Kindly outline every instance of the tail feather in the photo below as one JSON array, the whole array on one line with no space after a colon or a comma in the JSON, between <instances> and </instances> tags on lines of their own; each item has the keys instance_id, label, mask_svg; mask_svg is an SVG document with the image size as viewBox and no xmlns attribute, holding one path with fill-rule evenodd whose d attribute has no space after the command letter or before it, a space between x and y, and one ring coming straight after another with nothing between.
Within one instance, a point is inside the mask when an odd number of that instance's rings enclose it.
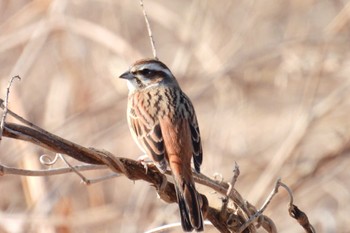
<instances>
[{"instance_id":1,"label":"tail feather","mask_svg":"<svg viewBox=\"0 0 350 233\"><path fill-rule=\"evenodd\" d=\"M183 185L181 185L175 181L176 192L180 211L182 227L185 232L191 232L194 228L197 232L199 231L203 231L203 219L200 207L200 204L197 191L192 183L183 182ZM182 186L182 190L180 190L181 188Z\"/></svg>"},{"instance_id":2,"label":"tail feather","mask_svg":"<svg viewBox=\"0 0 350 233\"><path fill-rule=\"evenodd\" d=\"M184 199L180 193L179 192L177 188L176 189L176 190L178 202L180 213L181 219L181 223L182 227L185 232L191 232L193 229L191 222L190 222L188 210Z\"/></svg>"}]
</instances>

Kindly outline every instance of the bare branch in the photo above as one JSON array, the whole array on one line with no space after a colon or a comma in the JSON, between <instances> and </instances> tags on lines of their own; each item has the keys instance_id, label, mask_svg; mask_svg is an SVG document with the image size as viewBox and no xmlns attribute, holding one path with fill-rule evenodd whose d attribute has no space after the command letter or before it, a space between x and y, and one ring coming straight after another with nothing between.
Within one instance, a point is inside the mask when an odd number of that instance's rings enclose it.
<instances>
[{"instance_id":1,"label":"bare branch","mask_svg":"<svg viewBox=\"0 0 350 233\"><path fill-rule=\"evenodd\" d=\"M88 184L123 174L132 180L143 180L150 183L156 188L160 198L167 202L177 202L174 186L171 182L164 182L165 176L152 164L148 165L147 172L144 168L144 165L137 161L125 158L117 157L107 151L103 151L92 148L87 148L74 143L50 133L37 126L33 127L29 127L12 123L8 123L4 122L3 136L16 139L27 141L48 149L56 153L64 153L80 161L95 165L72 166L68 163L68 168L53 169L42 171L31 171L0 166L0 175L9 174L35 176L61 174L69 172L74 172L78 174L84 182ZM194 173L194 180L199 183L207 186L220 193L224 196L223 205L220 211L210 206L205 195L201 194L203 203L202 208L203 216L207 219L221 232L248 232L252 233L256 232L256 227L262 226L267 232L275 233L276 229L274 224L270 219L263 215L263 213L274 196L277 192L279 186L285 187L291 197L290 208L290 215L298 220L299 223L309 232L313 233L312 227L308 221L307 216L293 205L293 197L289 188L278 180L274 188L265 202L259 211L252 205L243 199L239 193L234 187L239 175L239 169L236 163L233 177L230 184L222 180L218 181L211 179L203 174ZM115 173L108 176L98 179L92 181L85 178L79 171L91 170L91 168L102 169L108 168ZM59 156L57 156L52 160L48 160L47 156L41 156L40 160L46 165L50 165L54 164ZM235 209L228 208L229 199L233 201ZM33 126L33 124L18 116L21 119L28 125ZM259 223L255 226L251 223L256 222Z\"/></svg>"},{"instance_id":2,"label":"bare branch","mask_svg":"<svg viewBox=\"0 0 350 233\"><path fill-rule=\"evenodd\" d=\"M148 165L148 171L146 172L143 165L137 161L125 158L115 157L111 153L90 148L86 148L69 141L47 132L43 132L24 126L12 123L5 123L4 130L4 136L7 137L23 140L33 143L57 153L64 153L81 161L96 164L104 164L113 171L119 173L126 175L130 180L137 180L141 179L152 184L155 187L161 187L163 182L164 176L154 165ZM207 217L211 222L215 222L214 226L221 229L227 229L225 225L218 218L219 215L217 210L209 206L205 196L201 194L203 201L203 209ZM175 193L174 185L168 181L159 195L165 202L176 202L177 200ZM72 172L74 170L71 167L64 171ZM207 183L215 183L215 181L211 181ZM228 192L225 188L224 193ZM230 232L222 230L221 232ZM200 177L203 179L204 176Z\"/></svg>"},{"instance_id":3,"label":"bare branch","mask_svg":"<svg viewBox=\"0 0 350 233\"><path fill-rule=\"evenodd\" d=\"M156 60L158 60L157 54L156 52L155 43L153 37L152 31L150 25L145 8L143 2L143 0L140 0L140 5L142 9L144 17L148 32L151 44L153 55Z\"/></svg>"}]
</instances>

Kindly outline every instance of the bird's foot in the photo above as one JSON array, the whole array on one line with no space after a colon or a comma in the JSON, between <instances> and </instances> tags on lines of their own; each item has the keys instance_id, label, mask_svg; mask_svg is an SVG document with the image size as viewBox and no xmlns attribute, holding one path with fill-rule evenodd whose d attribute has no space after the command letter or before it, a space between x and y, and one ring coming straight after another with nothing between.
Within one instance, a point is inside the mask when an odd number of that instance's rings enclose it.
<instances>
[{"instance_id":1,"label":"bird's foot","mask_svg":"<svg viewBox=\"0 0 350 233\"><path fill-rule=\"evenodd\" d=\"M151 159L145 154L137 158L137 161L141 163L145 169L145 172L147 175L148 171L148 164L153 163Z\"/></svg>"}]
</instances>

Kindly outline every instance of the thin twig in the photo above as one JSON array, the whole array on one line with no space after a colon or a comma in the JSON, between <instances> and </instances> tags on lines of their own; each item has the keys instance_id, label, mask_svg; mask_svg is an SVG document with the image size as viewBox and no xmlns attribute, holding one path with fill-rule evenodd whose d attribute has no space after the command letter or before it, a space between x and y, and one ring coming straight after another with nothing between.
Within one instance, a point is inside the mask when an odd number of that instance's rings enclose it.
<instances>
[{"instance_id":1,"label":"thin twig","mask_svg":"<svg viewBox=\"0 0 350 233\"><path fill-rule=\"evenodd\" d=\"M233 172L234 174L230 183L228 183L229 187L227 191L227 197L230 197L232 195L234 186L237 180L240 173L239 167L236 161L235 162L235 166Z\"/></svg>"},{"instance_id":2,"label":"thin twig","mask_svg":"<svg viewBox=\"0 0 350 233\"><path fill-rule=\"evenodd\" d=\"M73 170L73 172L77 174L81 179L84 184L89 185L90 183L88 179L81 173L72 166L64 157L61 153L57 153L58 157L69 167Z\"/></svg>"},{"instance_id":3,"label":"thin twig","mask_svg":"<svg viewBox=\"0 0 350 233\"><path fill-rule=\"evenodd\" d=\"M140 0L140 5L142 9L143 13L147 28L151 44L152 48L152 52L153 52L154 59L158 60L158 58L156 52L155 43L153 37L152 31L150 25L147 15L143 2L143 0Z\"/></svg>"},{"instance_id":4,"label":"thin twig","mask_svg":"<svg viewBox=\"0 0 350 233\"><path fill-rule=\"evenodd\" d=\"M265 210L271 201L273 197L277 194L279 186L280 186L281 179L279 178L278 178L275 184L274 188L271 192L267 199L265 201L261 208L260 208L258 212L260 212L262 214Z\"/></svg>"},{"instance_id":5,"label":"thin twig","mask_svg":"<svg viewBox=\"0 0 350 233\"><path fill-rule=\"evenodd\" d=\"M72 171L78 175L81 179L81 180L85 185L89 185L103 181L117 177L118 177L121 175L117 173L113 173L102 177L91 179L87 178L77 169L69 163L61 153L57 153L55 158L57 160L56 158L60 158L68 167L72 169Z\"/></svg>"},{"instance_id":6,"label":"thin twig","mask_svg":"<svg viewBox=\"0 0 350 233\"><path fill-rule=\"evenodd\" d=\"M0 176L7 175L31 176L49 176L65 174L73 172L73 168L51 168L47 170L29 170L10 167L3 165L0 164ZM94 165L88 164L90 165L80 165L74 166L74 169L80 171L90 171L95 170L108 169L109 168L105 165ZM113 174L118 175L120 174L113 173Z\"/></svg>"},{"instance_id":7,"label":"thin twig","mask_svg":"<svg viewBox=\"0 0 350 233\"><path fill-rule=\"evenodd\" d=\"M231 182L227 182L228 187L224 197L222 199L222 204L220 212L221 218L224 219L227 214L228 210L229 199L232 197L234 197L234 186L240 173L239 168L237 163L235 161L235 166L233 170L233 176L231 180ZM237 217L236 213L232 213L228 218L226 222L228 226L229 226L232 228L236 227L238 222L236 217ZM240 205L238 202L237 205ZM234 200L234 198L231 199Z\"/></svg>"},{"instance_id":8,"label":"thin twig","mask_svg":"<svg viewBox=\"0 0 350 233\"><path fill-rule=\"evenodd\" d=\"M88 181L88 185L94 184L97 183L111 179L113 179L117 177L119 177L122 175L115 173L110 173L112 174L105 175L101 177L97 178L92 178L94 179L89 178Z\"/></svg>"},{"instance_id":9,"label":"thin twig","mask_svg":"<svg viewBox=\"0 0 350 233\"><path fill-rule=\"evenodd\" d=\"M40 127L25 119L14 112L12 111L7 107L7 113L19 121L26 125L30 126L30 127L35 129L41 132L42 133L46 134L50 133ZM0 98L0 108L1 108L5 110L4 100Z\"/></svg>"},{"instance_id":10,"label":"thin twig","mask_svg":"<svg viewBox=\"0 0 350 233\"><path fill-rule=\"evenodd\" d=\"M17 75L12 77L8 84L5 100L4 102L1 98L1 106L3 102L4 104L4 110L1 121L0 126L0 140L1 140L3 132L4 126L8 111L8 105L9 99L10 89L14 80L16 79L21 80L20 76Z\"/></svg>"},{"instance_id":11,"label":"thin twig","mask_svg":"<svg viewBox=\"0 0 350 233\"><path fill-rule=\"evenodd\" d=\"M271 201L273 197L277 194L279 186L280 186L280 177L276 182L274 188L271 192L267 199L265 201L261 208L253 215L239 228L238 232L240 233L242 232L251 224L257 219L260 217L267 207Z\"/></svg>"},{"instance_id":12,"label":"thin twig","mask_svg":"<svg viewBox=\"0 0 350 233\"><path fill-rule=\"evenodd\" d=\"M10 167L3 165L0 164L0 176L7 175L31 176L37 176L35 177L45 176L49 176L66 174L74 172L75 173L78 171L93 171L105 169L109 168L105 165L92 165L90 164L86 165L82 165L72 166L64 168L51 168L47 170L32 170L22 169ZM122 176L118 173L112 173L102 177L91 179L87 179L87 184L93 184L95 183ZM54 164L54 162L50 161L44 161L45 165L49 165L50 167L50 163ZM55 160L57 161L59 157L57 153L54 159ZM46 155L45 159L48 158Z\"/></svg>"},{"instance_id":13,"label":"thin twig","mask_svg":"<svg viewBox=\"0 0 350 233\"><path fill-rule=\"evenodd\" d=\"M288 193L290 198L290 202L289 205L292 206L294 202L294 198L291 190L287 185L280 181L279 180L279 185L284 188L285 188Z\"/></svg>"}]
</instances>

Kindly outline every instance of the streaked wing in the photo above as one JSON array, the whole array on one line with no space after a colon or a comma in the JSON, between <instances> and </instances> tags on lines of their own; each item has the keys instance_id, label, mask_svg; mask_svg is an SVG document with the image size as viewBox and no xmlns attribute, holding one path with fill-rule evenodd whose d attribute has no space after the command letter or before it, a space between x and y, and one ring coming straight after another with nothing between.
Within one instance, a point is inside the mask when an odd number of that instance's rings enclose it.
<instances>
[{"instance_id":1,"label":"streaked wing","mask_svg":"<svg viewBox=\"0 0 350 233\"><path fill-rule=\"evenodd\" d=\"M183 106L182 110L184 111L183 115L185 115L188 121L189 127L191 132L192 146L193 150L192 152L195 170L199 173L200 171L200 167L202 163L203 154L202 149L200 133L198 124L194 108L190 100L185 93L181 92L181 99L180 101ZM189 114L184 114L185 112Z\"/></svg>"},{"instance_id":2,"label":"streaked wing","mask_svg":"<svg viewBox=\"0 0 350 233\"><path fill-rule=\"evenodd\" d=\"M193 150L193 157L195 170L199 173L200 171L200 167L202 163L203 155L201 141L200 133L198 124L195 113L194 115L193 113L192 119L189 119L189 123L191 134Z\"/></svg>"},{"instance_id":3,"label":"streaked wing","mask_svg":"<svg viewBox=\"0 0 350 233\"><path fill-rule=\"evenodd\" d=\"M145 152L154 162L157 167L163 172L165 172L167 167L167 163L165 157L165 151L163 139L162 134L160 127L159 122L147 122L151 118L147 112L143 111L136 106L136 107L130 110L128 114L128 119L131 130L133 135L137 141L140 148L145 151Z\"/></svg>"}]
</instances>

